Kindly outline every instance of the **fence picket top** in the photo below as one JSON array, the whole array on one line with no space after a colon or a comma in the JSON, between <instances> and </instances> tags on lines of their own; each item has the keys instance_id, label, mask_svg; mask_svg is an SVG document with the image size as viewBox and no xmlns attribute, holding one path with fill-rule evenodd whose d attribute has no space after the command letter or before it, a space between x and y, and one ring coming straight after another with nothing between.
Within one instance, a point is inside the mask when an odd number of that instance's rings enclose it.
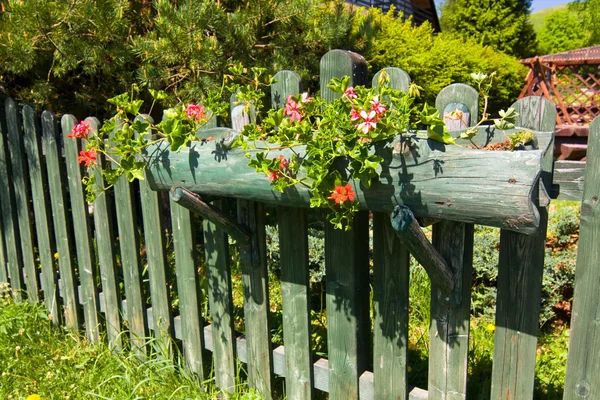
<instances>
[{"instance_id":1,"label":"fence picket top","mask_svg":"<svg viewBox=\"0 0 600 400\"><path fill-rule=\"evenodd\" d=\"M68 202L66 196L66 189L64 183L66 179L66 173L64 161L61 155L60 143L60 136L57 119L54 113L45 110L42 114L42 137L46 154L45 158L47 170L54 229L58 254L58 261L65 311L65 318L67 326L73 330L79 330L79 306L76 276L71 261L71 245L72 241L71 231L68 227Z\"/></svg>"},{"instance_id":2,"label":"fence picket top","mask_svg":"<svg viewBox=\"0 0 600 400\"><path fill-rule=\"evenodd\" d=\"M279 109L285 107L287 99L290 95L297 96L302 90L302 80L299 74L294 71L287 70L283 70L276 73L273 77L276 82L271 85L271 105L273 109Z\"/></svg>"},{"instance_id":3,"label":"fence picket top","mask_svg":"<svg viewBox=\"0 0 600 400\"><path fill-rule=\"evenodd\" d=\"M51 230L50 213L46 170L41 162L41 129L37 113L33 107L26 105L23 109L23 122L24 144L29 170L31 193L34 212L39 257L42 268L42 285L45 303L54 324L59 324L58 311L58 303L56 297L58 293L53 258L56 248Z\"/></svg>"},{"instance_id":4,"label":"fence picket top","mask_svg":"<svg viewBox=\"0 0 600 400\"><path fill-rule=\"evenodd\" d=\"M345 50L340 50L336 49L330 51L323 56L320 61L320 90L321 96L325 101L330 102L337 98L341 97L341 95L333 92L327 86L333 78L341 78L344 76L350 76L349 86L369 85L368 76L367 63L363 56L353 52Z\"/></svg>"},{"instance_id":5,"label":"fence picket top","mask_svg":"<svg viewBox=\"0 0 600 400\"><path fill-rule=\"evenodd\" d=\"M106 318L107 337L109 341L109 346L118 350L122 348L120 308L120 298L116 270L115 228L113 221L113 211L114 203L110 193L104 192L96 198L93 204L94 232L97 246L98 265L100 272L103 299L105 304L104 310ZM87 172L96 176L96 185L99 190L104 190L105 186L101 173L101 169L105 161L103 155L99 153L97 167ZM84 120L89 123L93 132L98 132L101 123L97 118L91 117Z\"/></svg>"},{"instance_id":6,"label":"fence picket top","mask_svg":"<svg viewBox=\"0 0 600 400\"><path fill-rule=\"evenodd\" d=\"M34 254L34 245L32 223L30 215L29 196L27 192L28 173L25 164L25 154L23 145L22 128L22 121L18 106L13 99L8 98L5 103L5 109L8 132L8 146L10 153L12 177L12 182L15 196L16 212L19 228L19 233L23 262L23 275L26 286L26 290L29 300L35 302L39 300L36 266Z\"/></svg>"},{"instance_id":7,"label":"fence picket top","mask_svg":"<svg viewBox=\"0 0 600 400\"><path fill-rule=\"evenodd\" d=\"M389 76L389 87L407 93L411 82L411 79L407 72L400 68L396 67L386 67L375 74L372 79L371 86L376 88L379 84L379 80L383 72Z\"/></svg>"},{"instance_id":8,"label":"fence picket top","mask_svg":"<svg viewBox=\"0 0 600 400\"><path fill-rule=\"evenodd\" d=\"M597 374L600 369L600 346L598 342L600 335L600 327L598 323L598 316L600 312L600 304L598 300L598 287L600 287L600 253L597 239L600 235L600 209L598 200L600 195L600 156L588 156L587 161L581 211L581 222L575 278L575 284L568 357L564 391L564 400L600 398L600 381ZM590 126L588 142L588 155L595 155L600 153L600 118L596 117Z\"/></svg>"},{"instance_id":9,"label":"fence picket top","mask_svg":"<svg viewBox=\"0 0 600 400\"><path fill-rule=\"evenodd\" d=\"M469 85L461 83L454 83L442 89L437 96L435 104L436 107L440 113L440 118L444 118L443 112L445 111L449 103L463 103L469 110L471 120L466 122L470 126L474 125L478 122L479 116L479 94L476 89Z\"/></svg>"},{"instance_id":10,"label":"fence picket top","mask_svg":"<svg viewBox=\"0 0 600 400\"><path fill-rule=\"evenodd\" d=\"M20 302L22 297L21 293L23 286L21 273L23 266L23 259L21 255L21 248L18 244L19 230L16 220L16 206L13 186L9 183L12 181L10 163L7 144L8 136L8 130L6 118L5 107L0 107L0 129L2 134L0 137L0 183L1 187L6 189L0 191L0 195L2 218L2 228L4 240L6 247L7 271L13 291L13 298L16 302Z\"/></svg>"}]
</instances>

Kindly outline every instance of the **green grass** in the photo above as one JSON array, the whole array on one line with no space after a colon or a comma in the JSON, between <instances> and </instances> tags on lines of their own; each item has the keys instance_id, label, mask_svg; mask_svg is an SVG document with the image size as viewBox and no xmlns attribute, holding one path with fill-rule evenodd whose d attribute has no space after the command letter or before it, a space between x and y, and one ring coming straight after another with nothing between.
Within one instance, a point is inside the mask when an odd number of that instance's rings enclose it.
<instances>
[{"instance_id":1,"label":"green grass","mask_svg":"<svg viewBox=\"0 0 600 400\"><path fill-rule=\"evenodd\" d=\"M560 5L544 9L531 14L530 19L536 31L540 29L544 24L546 17L554 12L566 10L568 7L565 3L564 5Z\"/></svg>"},{"instance_id":2,"label":"green grass","mask_svg":"<svg viewBox=\"0 0 600 400\"><path fill-rule=\"evenodd\" d=\"M39 395L41 399L207 399L217 398L218 392L211 379L203 382L170 360L162 360L152 357L142 363L130 354L114 354L104 344L92 345L79 335L53 326L42 306L28 303L14 304L6 294L5 290L0 289L0 399L25 399L32 395ZM240 384L234 398L249 399L260 398ZM202 391L203 385L208 392Z\"/></svg>"}]
</instances>

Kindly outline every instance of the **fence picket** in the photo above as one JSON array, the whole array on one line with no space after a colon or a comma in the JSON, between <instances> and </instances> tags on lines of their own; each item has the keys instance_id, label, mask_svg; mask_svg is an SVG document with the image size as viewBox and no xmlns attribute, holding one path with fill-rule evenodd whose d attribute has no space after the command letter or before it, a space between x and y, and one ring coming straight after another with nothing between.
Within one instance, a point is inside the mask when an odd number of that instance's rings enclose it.
<instances>
[{"instance_id":1,"label":"fence picket","mask_svg":"<svg viewBox=\"0 0 600 400\"><path fill-rule=\"evenodd\" d=\"M86 337L93 342L99 342L99 331L97 289L95 275L96 264L91 236L91 229L88 211L88 206L85 200L84 188L82 182L82 173L81 166L78 160L80 148L79 141L67 138L78 121L71 115L64 115L61 120L65 153L65 158L67 166L68 185L71 203L71 210L75 235L75 243L77 258L77 263L81 285L81 294L80 301L83 306L86 328Z\"/></svg>"},{"instance_id":2,"label":"fence picket","mask_svg":"<svg viewBox=\"0 0 600 400\"><path fill-rule=\"evenodd\" d=\"M540 222L538 233L529 236L501 229L497 291L496 324L492 376L491 397L497 399L532 398L535 375L535 363L539 322L540 304L546 233L548 218L547 208L539 206ZM546 106L546 100L534 100L528 98L519 100L513 106L521 115L517 120L517 126L535 130L554 131L555 114L550 107ZM540 183L549 189L552 181L552 151L548 151L543 161L542 179ZM530 117L537 112L540 118Z\"/></svg>"},{"instance_id":3,"label":"fence picket","mask_svg":"<svg viewBox=\"0 0 600 400\"><path fill-rule=\"evenodd\" d=\"M165 232L160 211L160 200L157 192L151 189L146 179L139 182L141 206L143 222L145 245L151 296L153 321L153 327L156 343L159 348L159 354L169 359L172 355L171 342L172 328L171 309L166 276Z\"/></svg>"},{"instance_id":4,"label":"fence picket","mask_svg":"<svg viewBox=\"0 0 600 400\"><path fill-rule=\"evenodd\" d=\"M8 131L8 146L10 154L12 175L12 185L14 189L17 220L18 218L21 248L21 255L23 263L23 275L27 294L30 301L35 302L39 301L36 263L34 258L32 222L30 217L29 198L26 183L28 180L27 171L25 168L25 155L23 146L22 127L22 123L17 105L14 100L10 98L6 100L5 107L6 119Z\"/></svg>"},{"instance_id":5,"label":"fence picket","mask_svg":"<svg viewBox=\"0 0 600 400\"><path fill-rule=\"evenodd\" d=\"M184 356L189 369L201 377L204 375L202 355L204 346L202 329L203 321L201 311L201 294L196 271L195 258L195 246L191 221L191 216L188 210L171 200L170 204L176 268L177 285L180 302L180 313L182 324L182 336Z\"/></svg>"},{"instance_id":6,"label":"fence picket","mask_svg":"<svg viewBox=\"0 0 600 400\"><path fill-rule=\"evenodd\" d=\"M18 244L19 231L16 222L16 207L13 186L9 183L12 181L10 163L7 147L8 130L6 120L5 107L0 107L0 129L2 134L0 138L0 183L5 190L0 190L0 199L2 207L2 227L4 242L6 249L7 272L10 278L10 283L13 290L13 298L15 302L20 302L22 298L22 282L21 273L23 266L23 260L21 256L21 249Z\"/></svg>"},{"instance_id":7,"label":"fence picket","mask_svg":"<svg viewBox=\"0 0 600 400\"><path fill-rule=\"evenodd\" d=\"M584 192L581 211L581 225L579 234L578 251L575 279L575 286L567 368L565 380L564 395L564 400L587 399L600 398L600 386L598 378L598 372L600 368L600 347L598 341L600 334L600 327L597 319L600 314L600 303L597 296L600 279L600 254L597 239L600 235L600 222L598 210L600 187L600 157L596 156L600 151L600 118L596 117L590 126L588 142L588 156L586 166Z\"/></svg>"},{"instance_id":8,"label":"fence picket","mask_svg":"<svg viewBox=\"0 0 600 400\"><path fill-rule=\"evenodd\" d=\"M470 299L472 272L472 252L474 233L474 225L448 221L442 221L432 225L434 245L440 254L447 262L455 277L455 293L446 300L438 289L432 288L431 296L430 333L430 356L428 382L429 399L464 399L467 395L467 371L469 341ZM464 84L453 84L443 88L436 99L436 107L442 114L449 104L461 104L469 111L470 120L465 122L472 126L477 122L479 95L476 89Z\"/></svg>"},{"instance_id":9,"label":"fence picket","mask_svg":"<svg viewBox=\"0 0 600 400\"><path fill-rule=\"evenodd\" d=\"M409 280L410 254L402 244L391 226L389 214L384 213L373 213L373 256L374 272L373 305L374 318L373 327L374 340L373 353L373 374L374 398L404 400L408 398L407 365ZM410 82L410 78L406 72L399 68L385 68L374 76L372 80L372 87L379 86L379 78L383 71L388 74L390 87L407 92Z\"/></svg>"},{"instance_id":10,"label":"fence picket","mask_svg":"<svg viewBox=\"0 0 600 400\"><path fill-rule=\"evenodd\" d=\"M118 350L122 349L121 326L121 320L120 316L121 306L116 270L115 228L113 219L114 203L111 192L104 192L96 198L93 204L94 229L100 273L107 333L110 348ZM91 173L95 175L97 190L104 190L105 186L101 172L102 167L106 161L100 153L96 167ZM101 123L95 118L86 118L93 131L97 132Z\"/></svg>"},{"instance_id":11,"label":"fence picket","mask_svg":"<svg viewBox=\"0 0 600 400\"><path fill-rule=\"evenodd\" d=\"M66 326L73 330L79 330L79 318L80 314L76 279L71 260L71 232L67 226L68 206L65 187L66 175L65 166L60 147L60 135L55 115L49 111L43 111L42 116L42 124L43 140L46 157L46 165L48 173L48 182L50 190L50 198L52 209L53 221L58 257L62 296L64 300Z\"/></svg>"},{"instance_id":12,"label":"fence picket","mask_svg":"<svg viewBox=\"0 0 600 400\"><path fill-rule=\"evenodd\" d=\"M42 285L46 307L55 325L60 321L58 309L58 287L54 267L54 261L55 245L51 233L50 214L47 188L46 172L42 163L40 146L41 132L37 113L33 107L26 105L23 109L24 147L27 155L32 200L35 218L38 252L42 269Z\"/></svg>"},{"instance_id":13,"label":"fence picket","mask_svg":"<svg viewBox=\"0 0 600 400\"><path fill-rule=\"evenodd\" d=\"M121 260L126 299L126 314L125 318L128 322L131 342L133 350L138 358L144 359L146 355L145 343L147 335L147 323L146 304L142 288L141 265L139 250L139 239L134 211L135 203L132 193L132 186L124 175L114 184L114 190Z\"/></svg>"},{"instance_id":14,"label":"fence picket","mask_svg":"<svg viewBox=\"0 0 600 400\"><path fill-rule=\"evenodd\" d=\"M311 352L310 319L309 272L307 214L306 210L298 208L278 207L279 242L280 246L281 288L282 298L283 330L285 345L286 375L286 396L291 399L311 399L313 395L313 373ZM302 84L300 76L292 71L280 71L273 77L277 82L271 86L271 103L274 110L285 106L288 96L300 94Z\"/></svg>"},{"instance_id":15,"label":"fence picket","mask_svg":"<svg viewBox=\"0 0 600 400\"><path fill-rule=\"evenodd\" d=\"M235 373L235 339L233 323L233 309L230 262L228 238L223 229L205 219L203 225L206 270L208 283L208 294L211 322L211 334L213 346L213 355L216 386L226 392L233 393L236 384ZM213 205L220 208L224 206L224 200L214 200Z\"/></svg>"}]
</instances>

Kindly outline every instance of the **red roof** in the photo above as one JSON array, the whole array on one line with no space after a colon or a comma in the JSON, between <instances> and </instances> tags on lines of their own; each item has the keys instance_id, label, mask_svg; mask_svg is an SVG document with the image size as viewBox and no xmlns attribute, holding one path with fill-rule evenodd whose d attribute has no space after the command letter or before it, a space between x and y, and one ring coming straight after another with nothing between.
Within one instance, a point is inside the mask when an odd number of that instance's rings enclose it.
<instances>
[{"instance_id":1,"label":"red roof","mask_svg":"<svg viewBox=\"0 0 600 400\"><path fill-rule=\"evenodd\" d=\"M563 64L600 64L600 46L593 46L591 47L583 48L554 54L534 57L525 59L519 61L523 64L530 64L535 61L538 61L546 63Z\"/></svg>"}]
</instances>

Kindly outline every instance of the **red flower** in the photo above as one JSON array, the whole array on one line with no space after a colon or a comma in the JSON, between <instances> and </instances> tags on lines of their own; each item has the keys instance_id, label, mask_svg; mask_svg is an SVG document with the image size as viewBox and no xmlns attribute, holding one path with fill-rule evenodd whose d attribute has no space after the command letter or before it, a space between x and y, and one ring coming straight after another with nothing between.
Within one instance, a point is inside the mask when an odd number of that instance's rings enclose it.
<instances>
[{"instance_id":1,"label":"red flower","mask_svg":"<svg viewBox=\"0 0 600 400\"><path fill-rule=\"evenodd\" d=\"M371 110L374 111L380 116L384 113L386 112L386 110L385 105L379 102L378 97L379 96L375 96L373 100L370 101L371 105Z\"/></svg>"},{"instance_id":2,"label":"red flower","mask_svg":"<svg viewBox=\"0 0 600 400\"><path fill-rule=\"evenodd\" d=\"M97 159L97 153L94 148L95 147L91 147L89 151L87 151L81 150L79 154L78 161L80 163L85 163L86 166L89 167L93 164L95 164Z\"/></svg>"},{"instance_id":3,"label":"red flower","mask_svg":"<svg viewBox=\"0 0 600 400\"><path fill-rule=\"evenodd\" d=\"M293 100L292 96L291 94L288 98L287 103L285 107L284 113L286 116L290 116L290 118L292 122L296 121L300 121L302 119L302 115L299 108L300 108L300 104Z\"/></svg>"},{"instance_id":4,"label":"red flower","mask_svg":"<svg viewBox=\"0 0 600 400\"><path fill-rule=\"evenodd\" d=\"M189 104L186 110L187 118L191 119L193 118L197 121L199 121L206 117L205 112L205 108L204 106L200 106L196 104Z\"/></svg>"},{"instance_id":5,"label":"red flower","mask_svg":"<svg viewBox=\"0 0 600 400\"><path fill-rule=\"evenodd\" d=\"M351 183L344 186L336 186L331 195L328 199L334 200L336 204L342 204L346 201L354 201L356 194L352 189Z\"/></svg>"},{"instance_id":6,"label":"red flower","mask_svg":"<svg viewBox=\"0 0 600 400\"><path fill-rule=\"evenodd\" d=\"M280 176L279 175L279 171L277 171L269 170L269 173L268 180L271 182L278 180Z\"/></svg>"},{"instance_id":7,"label":"red flower","mask_svg":"<svg viewBox=\"0 0 600 400\"><path fill-rule=\"evenodd\" d=\"M345 97L346 96L350 99L358 98L358 96L354 90L355 89L351 86L348 86L344 93Z\"/></svg>"},{"instance_id":8,"label":"red flower","mask_svg":"<svg viewBox=\"0 0 600 400\"><path fill-rule=\"evenodd\" d=\"M74 126L72 133L67 135L68 138L78 138L87 139L91 129L89 122L85 121L83 121Z\"/></svg>"},{"instance_id":9,"label":"red flower","mask_svg":"<svg viewBox=\"0 0 600 400\"><path fill-rule=\"evenodd\" d=\"M288 168L289 166L289 161L285 159L284 155L280 155L279 158L281 161L280 166L280 170L284 170Z\"/></svg>"}]
</instances>

